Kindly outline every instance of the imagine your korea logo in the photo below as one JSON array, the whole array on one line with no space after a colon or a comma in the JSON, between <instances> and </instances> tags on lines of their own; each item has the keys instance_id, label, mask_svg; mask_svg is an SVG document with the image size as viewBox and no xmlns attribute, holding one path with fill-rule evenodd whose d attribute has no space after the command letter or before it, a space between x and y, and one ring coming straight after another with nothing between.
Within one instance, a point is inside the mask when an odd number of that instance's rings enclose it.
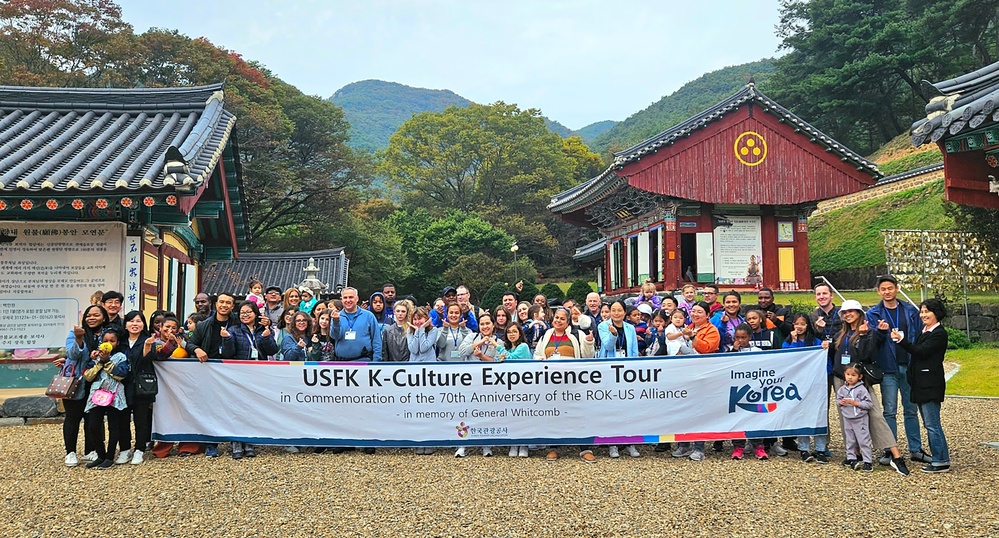
<instances>
[{"instance_id":1,"label":"imagine your korea logo","mask_svg":"<svg viewBox=\"0 0 999 538\"><path fill-rule=\"evenodd\" d=\"M747 380L746 384L730 387L729 408L729 413L736 413L736 408L755 413L771 413L776 411L778 407L778 402L785 400L802 400L797 387L794 383L784 384L784 376L778 376L774 370L759 369L759 370L743 372L734 370L730 372L731 380Z\"/></svg>"}]
</instances>

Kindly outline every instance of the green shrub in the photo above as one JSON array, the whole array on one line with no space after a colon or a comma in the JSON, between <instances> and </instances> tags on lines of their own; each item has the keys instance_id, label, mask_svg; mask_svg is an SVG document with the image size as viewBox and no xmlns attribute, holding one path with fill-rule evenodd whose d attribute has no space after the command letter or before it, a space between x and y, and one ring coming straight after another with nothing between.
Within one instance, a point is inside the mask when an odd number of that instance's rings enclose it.
<instances>
[{"instance_id":1,"label":"green shrub","mask_svg":"<svg viewBox=\"0 0 999 538\"><path fill-rule=\"evenodd\" d=\"M523 288L520 293L519 296L520 301L525 301L531 303L534 297L539 293L539 289L532 281L528 280L524 280Z\"/></svg>"},{"instance_id":2,"label":"green shrub","mask_svg":"<svg viewBox=\"0 0 999 538\"><path fill-rule=\"evenodd\" d=\"M971 347L971 341L965 332L949 327L945 327L948 334L948 349L967 349Z\"/></svg>"},{"instance_id":3,"label":"green shrub","mask_svg":"<svg viewBox=\"0 0 999 538\"><path fill-rule=\"evenodd\" d=\"M540 293L544 295L550 301L557 298L559 303L563 302L565 295L563 291L556 284L552 283L547 283L541 288Z\"/></svg>"},{"instance_id":4,"label":"green shrub","mask_svg":"<svg viewBox=\"0 0 999 538\"><path fill-rule=\"evenodd\" d=\"M571 299L580 304L585 304L586 295L593 291L589 282L584 279L578 279L572 283L566 293L566 299Z\"/></svg>"},{"instance_id":5,"label":"green shrub","mask_svg":"<svg viewBox=\"0 0 999 538\"><path fill-rule=\"evenodd\" d=\"M479 305L480 308L491 310L502 303L502 297L505 292L508 291L508 287L502 282L497 282L490 286L482 298Z\"/></svg>"}]
</instances>

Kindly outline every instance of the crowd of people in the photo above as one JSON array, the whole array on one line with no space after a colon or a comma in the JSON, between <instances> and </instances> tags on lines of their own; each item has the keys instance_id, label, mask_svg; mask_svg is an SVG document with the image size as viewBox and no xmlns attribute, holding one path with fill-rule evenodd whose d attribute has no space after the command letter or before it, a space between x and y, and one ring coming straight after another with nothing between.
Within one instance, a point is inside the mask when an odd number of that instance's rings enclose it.
<instances>
[{"instance_id":1,"label":"crowd of people","mask_svg":"<svg viewBox=\"0 0 999 538\"><path fill-rule=\"evenodd\" d=\"M773 291L764 287L756 291L757 304L745 305L739 291L726 291L719 301L719 287L686 285L676 294L660 295L653 283L646 283L637 297L607 302L595 291L581 304L570 299L555 305L542 294L522 301L516 288L504 294L500 305L473 305L468 287L444 287L440 297L419 307L415 298L397 296L394 284L386 284L362 302L355 288L344 288L339 298L322 301L308 287L283 289L253 281L246 296L197 294L194 312L182 320L172 312L155 311L148 320L137 310L121 315L123 296L115 291L99 294L66 339L66 357L55 361L65 374L81 377L78 392L65 400L66 418L63 429L67 467L109 468L117 464L142 464L147 452L166 458L175 445L150 440L156 362L177 358L304 361L391 361L398 362L543 360L709 354L818 346L827 349L828 388L840 416L847 452L842 465L861 471L873 471L874 459L904 475L910 473L897 445L897 410L901 398L909 460L924 463L923 472L946 472L950 465L947 443L939 420L945 386L943 364L948 332L940 325L947 312L940 300L929 299L917 307L897 300L898 284L890 275L877 281L881 301L865 313L859 302L848 299L836 307L830 285L815 285L816 308L808 313L796 313L775 304ZM829 463L828 435L782 439L732 440L731 459L740 460L748 450L760 460L797 451L803 462ZM655 445L655 451L697 461L705 459L706 442ZM219 456L217 444L180 443L176 448L180 455ZM528 457L530 448L540 449L550 461L560 457L557 448L516 446L509 448L510 457ZM232 458L255 457L253 445L232 441ZM930 454L923 449L919 427L920 416L928 434ZM595 462L594 447L577 448L583 461ZM83 458L76 455L81 421L85 431ZM632 458L642 455L633 444L622 449ZM609 457L620 457L619 446L608 446ZM712 452L724 452L723 442L713 442ZM875 384L880 384L881 399L871 397ZM416 454L430 454L434 449L418 448ZM308 447L288 447L284 450L295 453ZM466 449L461 447L454 456L465 457ZM492 447L483 447L483 455L492 455Z\"/></svg>"}]
</instances>

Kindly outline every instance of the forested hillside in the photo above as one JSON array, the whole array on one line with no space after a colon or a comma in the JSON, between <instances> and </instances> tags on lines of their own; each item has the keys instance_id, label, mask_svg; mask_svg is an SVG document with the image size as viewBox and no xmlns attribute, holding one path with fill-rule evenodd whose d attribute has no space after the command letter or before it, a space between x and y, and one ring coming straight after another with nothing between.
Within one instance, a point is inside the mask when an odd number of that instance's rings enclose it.
<instances>
[{"instance_id":1,"label":"forested hillside","mask_svg":"<svg viewBox=\"0 0 999 538\"><path fill-rule=\"evenodd\" d=\"M632 115L606 132L594 138L590 145L591 149L607 158L610 153L625 149L673 126L729 96L743 86L753 77L758 84L763 84L776 69L771 59L763 59L758 61L729 67L708 73L682 86L675 92L662 98L645 109Z\"/></svg>"},{"instance_id":2,"label":"forested hillside","mask_svg":"<svg viewBox=\"0 0 999 538\"><path fill-rule=\"evenodd\" d=\"M375 151L385 148L388 144L390 136L396 131L401 124L418 112L440 112L452 105L461 107L468 106L472 102L448 90L437 90L412 87L397 83L378 80L365 80L349 84L336 91L329 100L343 109L345 117L350 124L348 145L353 148Z\"/></svg>"},{"instance_id":3,"label":"forested hillside","mask_svg":"<svg viewBox=\"0 0 999 538\"><path fill-rule=\"evenodd\" d=\"M598 136L608 131L620 122L609 120L605 120L590 124L574 132L574 134L580 137L585 142L589 144Z\"/></svg>"}]
</instances>

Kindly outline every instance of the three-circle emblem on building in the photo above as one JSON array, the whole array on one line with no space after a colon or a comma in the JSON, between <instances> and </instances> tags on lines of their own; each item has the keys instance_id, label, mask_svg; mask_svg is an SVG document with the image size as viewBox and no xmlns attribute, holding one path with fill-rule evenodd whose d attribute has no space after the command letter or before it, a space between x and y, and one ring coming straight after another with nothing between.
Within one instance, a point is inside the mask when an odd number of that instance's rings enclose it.
<instances>
[{"instance_id":1,"label":"three-circle emblem on building","mask_svg":"<svg viewBox=\"0 0 999 538\"><path fill-rule=\"evenodd\" d=\"M736 139L734 145L734 152L737 159L743 164L747 166L756 166L760 164L765 160L768 151L766 141L763 136L758 133L751 131L747 131L740 134Z\"/></svg>"}]
</instances>

